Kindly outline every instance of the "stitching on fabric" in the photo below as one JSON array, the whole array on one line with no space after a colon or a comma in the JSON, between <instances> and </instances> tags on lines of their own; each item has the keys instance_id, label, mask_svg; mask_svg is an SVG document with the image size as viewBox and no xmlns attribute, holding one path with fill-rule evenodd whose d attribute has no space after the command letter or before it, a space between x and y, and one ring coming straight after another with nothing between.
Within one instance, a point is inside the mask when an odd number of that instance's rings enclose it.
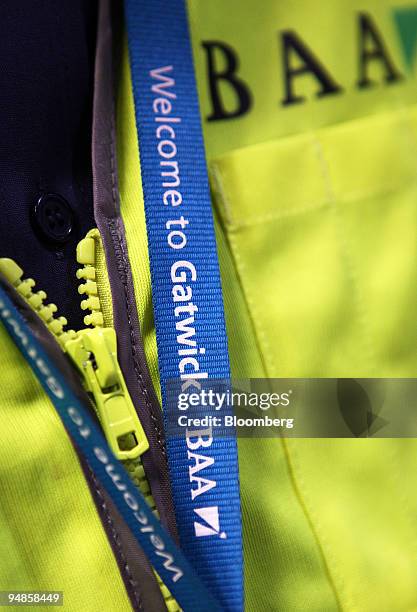
<instances>
[{"instance_id":1,"label":"stitching on fabric","mask_svg":"<svg viewBox=\"0 0 417 612\"><path fill-rule=\"evenodd\" d=\"M254 314L251 316L255 330L258 328L259 341L262 347L263 344L263 352L265 353L265 357L261 353L262 361L265 361L265 368L271 367L275 371L277 371L275 360L272 355L272 353L268 339L258 316L258 312L251 294L248 287L246 289L246 297L249 308L247 309ZM230 242L235 253L236 265L239 270L240 267L240 276L243 278L245 274L246 267L240 254L233 233L230 236ZM268 362L269 366L266 365ZM255 320L257 324L256 326Z\"/></svg>"},{"instance_id":2,"label":"stitching on fabric","mask_svg":"<svg viewBox=\"0 0 417 612\"><path fill-rule=\"evenodd\" d=\"M236 242L232 233L229 233L228 238L234 254L236 269L238 273L239 283L247 304L247 308L259 349L259 352L263 366L266 372L268 371L267 364L267 358L268 356L275 371L276 368L265 332L264 331L259 323L259 317L258 320L258 326L255 321L256 317L256 309L255 304L248 287L245 288L243 280L245 265L240 255ZM219 196L223 200L225 191L224 193L223 185L220 173L216 176L216 186ZM264 350L261 350L262 346Z\"/></svg>"},{"instance_id":3,"label":"stitching on fabric","mask_svg":"<svg viewBox=\"0 0 417 612\"><path fill-rule=\"evenodd\" d=\"M112 96L111 102L110 133L110 158L111 170L112 192L112 198L114 210L114 214L117 216L119 211L118 200L117 178L116 169L116 153L115 148L116 134L115 121L114 117L115 113L115 104Z\"/></svg>"},{"instance_id":4,"label":"stitching on fabric","mask_svg":"<svg viewBox=\"0 0 417 612\"><path fill-rule=\"evenodd\" d=\"M94 489L98 499L106 522L111 531L110 536L112 539L118 554L119 559L126 574L128 580L132 588L134 596L138 609L142 611L143 607L139 593L137 589L137 584L133 577L127 560L123 553L122 546L119 534L117 531L104 498L99 488L99 484L92 470L89 468L90 475L94 484Z\"/></svg>"},{"instance_id":5,"label":"stitching on fabric","mask_svg":"<svg viewBox=\"0 0 417 612\"><path fill-rule=\"evenodd\" d=\"M328 169L321 144L316 135L312 133L312 140L321 169L324 182L328 195L329 209L333 211L336 222L338 242L342 252L345 251L345 262L347 275L350 279L353 290L353 295L355 299L358 319L364 331L363 346L367 351L370 370L375 372L375 367L376 361L374 348L369 330L372 329L366 314L366 309L360 292L359 277L354 262L353 252L349 242L346 229L343 225L342 220L341 209L336 203L329 170Z\"/></svg>"},{"instance_id":6,"label":"stitching on fabric","mask_svg":"<svg viewBox=\"0 0 417 612\"><path fill-rule=\"evenodd\" d=\"M325 574L335 598L336 603L339 610L343 610L338 592L332 576L317 533L301 494L293 468L291 458L286 440L280 434L279 438L283 451L289 474L291 484L296 498L301 508L319 551L319 554L322 560ZM265 341L266 337L263 331L258 328L255 323L255 317L252 300L248 289L244 287L243 277L244 267L242 259L239 254L236 242L232 234L229 233L226 237L230 241L231 250L233 255L239 283L242 294L246 303L247 310L255 336L259 354L264 372L267 377L269 373L264 351L262 349L261 341L259 336L263 336ZM224 192L220 172L216 177L216 190L220 198L224 197ZM277 371L275 365L273 370Z\"/></svg>"},{"instance_id":7,"label":"stitching on fabric","mask_svg":"<svg viewBox=\"0 0 417 612\"><path fill-rule=\"evenodd\" d=\"M277 369L272 358L268 366L267 355L271 356L268 341L265 343L266 335L260 327L258 318L258 325L255 324L255 311L249 290L246 282L246 288L243 279L245 267L239 252L236 241L232 233L228 232L227 237L231 247L231 251L234 258L235 265L242 294L245 300L255 337L262 366L266 376L271 376L270 367L272 363L274 373ZM333 593L339 610L342 610L341 601L323 550L317 533L302 496L293 467L288 447L284 438L280 435L279 439L282 446L294 494L301 508L323 561L324 570L331 589ZM217 182L216 186L219 198L223 198L224 191L220 173L216 176ZM261 337L265 341L262 346Z\"/></svg>"},{"instance_id":8,"label":"stitching on fabric","mask_svg":"<svg viewBox=\"0 0 417 612\"><path fill-rule=\"evenodd\" d=\"M262 224L269 221L278 221L290 217L294 217L322 210L327 207L331 203L327 198L317 203L306 204L296 209L286 209L275 212L267 213L254 216L245 216L244 221L233 221L226 209L230 210L230 202L224 207L225 211L225 221L229 231L235 231L253 226ZM397 192L399 187L398 185L392 185L390 188L377 190L376 189L351 191L338 197L338 201L348 204L356 202L361 199L367 199L387 196ZM416 175L410 176L409 181L401 184L401 187L417 183L417 171ZM216 184L219 180L216 176ZM225 194L225 200L227 199Z\"/></svg>"},{"instance_id":9,"label":"stitching on fabric","mask_svg":"<svg viewBox=\"0 0 417 612\"><path fill-rule=\"evenodd\" d=\"M245 216L244 220L234 220L233 210L225 189L220 187L219 191L222 193L222 199L225 223L233 229L238 229L284 217L307 213L313 209L317 209L321 208L328 203L327 200L320 200L310 203L306 202L302 204L302 207L295 210L284 210L271 212L259 215ZM342 194L338 195L338 201L345 202L350 202L355 200L389 195L405 185L412 184L417 180L417 166L416 172L410 176L408 180L400 180L397 184L393 183L383 187L366 190L346 191ZM406 139L411 147L410 151L415 157L417 146L417 142L415 134L415 126L412 120L413 113L409 108L400 103L395 111L399 115L399 119L395 123L399 125L403 122L407 124L409 128L406 132ZM222 163L223 159L227 159L227 155L217 161L210 163L210 170L216 186L222 185ZM314 139L318 136L313 136L313 145ZM394 123L393 118L390 123ZM411 108L417 109L417 106Z\"/></svg>"},{"instance_id":10,"label":"stitching on fabric","mask_svg":"<svg viewBox=\"0 0 417 612\"><path fill-rule=\"evenodd\" d=\"M306 489L306 484L301 474L301 470L294 446L290 451L286 440L280 438L284 451L293 489L312 532L323 560L326 573L340 610L343 609L337 589L332 577L332 573L337 579L346 600L346 582L336 567L337 562L332 551L324 531L316 514L306 506L310 497ZM251 305L243 285L243 280L236 261L241 258L237 252L236 242L232 236L232 230L243 229L257 222L261 223L265 221L278 220L280 216L275 214L258 216L254 219L246 217L244 222L233 223L230 203L222 185L221 172L213 163L211 166L216 186L216 190L224 206L224 219L228 229L228 238L234 252L241 290L246 299L249 313L256 336L256 329L251 310ZM348 202L355 201L361 198L381 197L391 194L397 190L398 186L393 185L388 189L351 192L344 194L339 198L341 202ZM330 181L328 180L329 201L325 201L315 208L306 208L300 211L292 211L294 215L305 213L331 206L333 197ZM352 265L351 279L355 284L358 278ZM326 180L326 170L324 157L321 161L324 179ZM414 131L407 130L409 138L415 142ZM415 184L417 176L411 176L409 182L401 184ZM259 350L265 373L267 371L261 349ZM343 244L348 250L347 254L350 258L350 251L346 239ZM327 559L333 561L331 574ZM321 542L326 546L326 556L322 547ZM363 303L357 288L359 303ZM356 609L349 596L352 609ZM408 120L411 126L411 119L408 115ZM374 350L370 345L372 355ZM408 508L408 502L404 500ZM318 156L321 151L317 151ZM310 501L309 506L313 506Z\"/></svg>"},{"instance_id":11,"label":"stitching on fabric","mask_svg":"<svg viewBox=\"0 0 417 612\"><path fill-rule=\"evenodd\" d=\"M252 299L248 284L243 282L245 271L245 267L234 234L230 231L228 237L234 256L236 266L240 279L240 284L247 303L248 310L256 336L258 337L258 344L261 360L266 374L269 375L277 369L273 359L267 338L258 317L255 325L256 312L256 308ZM299 476L296 476L288 446L286 441L280 437L286 459L287 465L291 480L294 493L303 512L317 546L323 562L325 573L331 589L334 594L338 608L342 611L341 599L331 571L328 560L328 554L325 554L322 544L323 539L319 536L301 492ZM216 189L224 206L226 217L225 221L227 222L227 215L230 220L230 204L227 199L224 188L220 171L215 173ZM339 578L339 571L336 576ZM340 579L339 583L344 583Z\"/></svg>"},{"instance_id":12,"label":"stitching on fabric","mask_svg":"<svg viewBox=\"0 0 417 612\"><path fill-rule=\"evenodd\" d=\"M166 452L163 435L161 430L146 388L143 378L143 374L137 358L137 349L133 323L131 317L131 307L127 280L128 274L128 265L122 237L120 234L119 221L118 217L117 219L107 219L108 226L113 243L115 254L118 261L121 266L118 266L119 276L123 286L126 311L128 320L131 352L135 371L142 395L150 414L154 430L156 434L158 444L165 458L166 458Z\"/></svg>"},{"instance_id":13,"label":"stitching on fabric","mask_svg":"<svg viewBox=\"0 0 417 612\"><path fill-rule=\"evenodd\" d=\"M111 113L110 142L111 176L112 180L112 193L113 205L116 219L106 219L110 234L112 238L114 250L118 264L118 273L123 286L126 311L128 320L131 351L135 373L143 396L151 418L152 423L156 436L158 444L164 457L166 458L166 452L163 434L159 426L158 420L154 412L153 406L143 379L143 373L137 358L137 351L136 340L131 315L132 310L129 298L129 292L127 280L129 267L127 255L124 246L123 232L120 226L120 220L118 216L118 197L116 167L116 154L115 145L116 135L115 130L114 111ZM112 109L114 110L114 102L112 98Z\"/></svg>"},{"instance_id":14,"label":"stitching on fabric","mask_svg":"<svg viewBox=\"0 0 417 612\"><path fill-rule=\"evenodd\" d=\"M333 213L337 228L338 244L345 256L346 271L350 279L356 303L357 316L364 330L363 345L367 350L371 369L375 370L375 357L371 339L365 307L360 292L357 272L354 265L354 261L346 230L343 226L340 211L335 198L330 174L321 144L317 137L313 132L312 141L322 173L322 177L327 191L329 208ZM301 466L297 470L298 486L303 489L303 502L306 506L307 515L312 524L313 531L317 533L319 545L322 551L330 575L338 579L339 586L344 590L346 599L346 582L337 568L339 564L332 550L332 546L325 535L325 530L321 528L320 523L314 510L314 506L311 502L307 511L308 495L307 486L302 476ZM288 451L289 462L293 461L294 471L294 477L297 464L297 451L294 446L290 457L289 445L286 441L285 445ZM329 561L332 561L332 573L330 573ZM324 545L326 549L326 556L324 556ZM349 598L352 602L352 592ZM334 584L335 592L337 586Z\"/></svg>"},{"instance_id":15,"label":"stitching on fabric","mask_svg":"<svg viewBox=\"0 0 417 612\"><path fill-rule=\"evenodd\" d=\"M295 216L311 213L325 209L328 205L328 201L324 200L317 205L313 204L303 206L294 210L289 209L280 211L279 213L268 213L254 217L245 217L245 221L238 221L228 227L231 232L232 231L243 229L262 224L269 221L277 221L291 217L297 217Z\"/></svg>"},{"instance_id":16,"label":"stitching on fabric","mask_svg":"<svg viewBox=\"0 0 417 612\"><path fill-rule=\"evenodd\" d=\"M226 192L223 187L223 181L221 171L215 163L212 163L210 167L211 167L211 173L213 178L214 186L214 190L219 193L221 197L220 199L223 205L225 221L227 225L234 225L232 212L232 208L227 196Z\"/></svg>"},{"instance_id":17,"label":"stitching on fabric","mask_svg":"<svg viewBox=\"0 0 417 612\"><path fill-rule=\"evenodd\" d=\"M348 605L350 600L352 610L356 610L359 608L352 604L352 598L347 595L346 581L340 573L337 568L338 563L328 539L317 515L312 509L313 505L307 492L307 486L302 473L302 469L299 461L297 457L298 453L294 444L290 452L290 440L281 437L282 443L291 481L297 498L311 530L319 552L329 584L335 597L336 603L340 611L348 608L343 606L341 600L340 591L343 591L344 602ZM339 586L337 587L335 581L336 577ZM332 562L331 569L329 561Z\"/></svg>"},{"instance_id":18,"label":"stitching on fabric","mask_svg":"<svg viewBox=\"0 0 417 612\"><path fill-rule=\"evenodd\" d=\"M400 471L400 462L398 450L398 445L390 445L392 457L393 477L398 484L398 488L400 492L402 504L401 505L404 516L407 517L410 524L413 535L413 546L417 556L417 538L415 526L414 515L410 505L410 496L405 494L404 486L401 486L402 482ZM410 153L415 159L417 150L417 141L413 124L409 110L403 107L400 109L402 120L402 126L404 130L404 134L410 148Z\"/></svg>"},{"instance_id":19,"label":"stitching on fabric","mask_svg":"<svg viewBox=\"0 0 417 612\"><path fill-rule=\"evenodd\" d=\"M338 609L343 610L342 602L340 594L340 588L344 593L344 599L346 603L346 583L342 576L337 568L337 561L332 551L332 547L325 536L324 530L320 528L320 524L316 516L312 510L312 503L308 504L308 496L304 479L302 475L302 470L297 460L298 453L295 444L290 452L289 442L281 437L282 444L286 458L289 472L295 494L303 511L316 543L324 567L324 571L334 595ZM331 204L333 197L333 192L330 180L330 176L325 165L325 161L321 154L321 149L316 146L320 144L313 134L313 146L318 158L319 165L322 170L322 176L327 195L327 204ZM336 586L335 578L338 582L338 586Z\"/></svg>"},{"instance_id":20,"label":"stitching on fabric","mask_svg":"<svg viewBox=\"0 0 417 612\"><path fill-rule=\"evenodd\" d=\"M415 557L417 560L417 541L415 525L415 516L411 508L409 500L409 495L406 495L404 489L402 476L400 472L400 467L401 463L398 452L398 442L400 441L395 440L396 444L390 444L389 447L391 455L392 477L396 484L399 492L398 494L400 498L400 505L403 516L405 517L411 528L411 532L413 533L412 544L415 553Z\"/></svg>"}]
</instances>

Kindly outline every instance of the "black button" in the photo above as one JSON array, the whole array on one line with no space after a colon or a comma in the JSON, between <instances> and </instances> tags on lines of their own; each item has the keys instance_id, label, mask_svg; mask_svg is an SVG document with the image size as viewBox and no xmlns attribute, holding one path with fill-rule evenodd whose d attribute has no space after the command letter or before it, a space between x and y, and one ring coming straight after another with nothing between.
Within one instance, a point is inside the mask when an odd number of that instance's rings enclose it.
<instances>
[{"instance_id":1,"label":"black button","mask_svg":"<svg viewBox=\"0 0 417 612\"><path fill-rule=\"evenodd\" d=\"M32 216L36 227L43 239L55 244L64 244L69 238L73 229L74 221L74 214L69 204L64 198L57 194L50 193L40 197L34 207Z\"/></svg>"}]
</instances>

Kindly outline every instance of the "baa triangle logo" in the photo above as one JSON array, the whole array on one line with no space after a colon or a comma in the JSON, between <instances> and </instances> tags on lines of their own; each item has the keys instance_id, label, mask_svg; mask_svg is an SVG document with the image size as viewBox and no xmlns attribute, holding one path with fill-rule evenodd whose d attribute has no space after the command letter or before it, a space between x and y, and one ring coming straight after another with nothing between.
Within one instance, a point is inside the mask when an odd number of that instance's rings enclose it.
<instances>
[{"instance_id":1,"label":"baa triangle logo","mask_svg":"<svg viewBox=\"0 0 417 612\"><path fill-rule=\"evenodd\" d=\"M225 532L220 532L219 517L218 506L214 506L210 507L205 507L193 510L204 522L204 524L196 521L194 523L195 535L198 537L218 535L222 539L226 539L227 536Z\"/></svg>"}]
</instances>

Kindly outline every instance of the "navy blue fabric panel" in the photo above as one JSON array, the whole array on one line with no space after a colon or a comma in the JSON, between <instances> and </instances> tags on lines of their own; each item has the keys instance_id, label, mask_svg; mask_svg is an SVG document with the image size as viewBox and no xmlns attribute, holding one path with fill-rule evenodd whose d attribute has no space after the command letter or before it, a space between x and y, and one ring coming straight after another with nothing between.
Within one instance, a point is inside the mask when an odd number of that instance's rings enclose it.
<instances>
[{"instance_id":1,"label":"navy blue fabric panel","mask_svg":"<svg viewBox=\"0 0 417 612\"><path fill-rule=\"evenodd\" d=\"M0 256L14 258L29 276L37 280L37 287L45 290L49 298L70 321L71 326L78 327L83 323L77 291L75 249L77 241L94 225L92 195L91 152L92 99L96 14L96 2L83 0L4 0L0 4ZM74 229L68 241L62 245L50 244L35 232L30 217L30 211L41 195L52 191L66 199L74 213Z\"/></svg>"}]
</instances>

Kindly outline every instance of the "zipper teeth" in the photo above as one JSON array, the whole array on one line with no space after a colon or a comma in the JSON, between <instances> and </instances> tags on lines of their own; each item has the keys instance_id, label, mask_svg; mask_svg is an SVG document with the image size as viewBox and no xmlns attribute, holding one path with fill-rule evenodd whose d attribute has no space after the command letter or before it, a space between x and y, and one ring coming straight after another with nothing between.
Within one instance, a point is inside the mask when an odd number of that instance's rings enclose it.
<instances>
[{"instance_id":1,"label":"zipper teeth","mask_svg":"<svg viewBox=\"0 0 417 612\"><path fill-rule=\"evenodd\" d=\"M77 278L84 281L78 288L78 292L87 298L81 302L81 309L91 311L84 318L84 324L96 327L106 326L108 318L103 316L103 306L100 296L100 280L104 280L105 276L98 274L97 265L97 251L103 249L100 234L97 229L93 229L87 235L77 246L77 262L84 266L77 271ZM140 456L136 459L122 461L133 483L143 495L153 513L158 516L157 509ZM154 571L168 612L179 612L181 609L165 584L155 570ZM110 291L110 285L107 290Z\"/></svg>"},{"instance_id":2,"label":"zipper teeth","mask_svg":"<svg viewBox=\"0 0 417 612\"><path fill-rule=\"evenodd\" d=\"M12 259L0 258L0 271L16 290L25 300L41 319L63 348L68 341L76 338L77 334L73 329L67 330L65 328L68 322L66 318L57 314L58 309L56 305L52 303L46 304L47 295L44 291L40 290L36 292L32 291L37 283L31 278L27 278L23 279L23 271Z\"/></svg>"},{"instance_id":3,"label":"zipper teeth","mask_svg":"<svg viewBox=\"0 0 417 612\"><path fill-rule=\"evenodd\" d=\"M84 281L79 285L78 290L79 294L86 297L81 303L81 309L91 311L84 318L84 323L88 326L99 327L103 327L105 324L99 293L97 279L98 281L96 249L101 247L100 239L98 230L94 229L89 232L85 238L78 243L77 248L77 262L84 267L78 269L76 275L78 279Z\"/></svg>"},{"instance_id":4,"label":"zipper teeth","mask_svg":"<svg viewBox=\"0 0 417 612\"><path fill-rule=\"evenodd\" d=\"M149 483L145 474L142 462L139 458L135 460L127 460L123 462L132 480L136 487L140 489L152 511L157 514L156 506L155 502L151 493Z\"/></svg>"},{"instance_id":5,"label":"zipper teeth","mask_svg":"<svg viewBox=\"0 0 417 612\"><path fill-rule=\"evenodd\" d=\"M123 462L127 470L132 481L144 496L153 513L158 516L155 502L150 490L149 483L145 474L144 468L140 457L133 460L128 460ZM154 569L155 576L157 580L167 608L169 612L179 612L181 609L169 590L163 582L157 572Z\"/></svg>"},{"instance_id":6,"label":"zipper teeth","mask_svg":"<svg viewBox=\"0 0 417 612\"><path fill-rule=\"evenodd\" d=\"M12 260L7 258L0 258L0 271L6 279L25 300L45 324L64 350L67 343L77 338L77 332L71 329L66 330L67 318L58 315L58 307L52 303L46 304L47 294L42 290L33 292L36 282L31 278L23 278L24 271ZM78 292L86 297L81 303L81 309L91 311L84 318L84 324L102 328L105 324L96 280L97 276L95 262L95 247L101 248L101 241L96 242L90 235L93 231L86 238L80 242L77 248L77 261L84 266L77 271L77 278L84 281L78 288ZM126 468L133 482L143 495L154 514L158 516L155 502L140 457L136 459L123 461ZM181 609L167 587L156 572L155 573L168 612L179 612Z\"/></svg>"}]
</instances>

